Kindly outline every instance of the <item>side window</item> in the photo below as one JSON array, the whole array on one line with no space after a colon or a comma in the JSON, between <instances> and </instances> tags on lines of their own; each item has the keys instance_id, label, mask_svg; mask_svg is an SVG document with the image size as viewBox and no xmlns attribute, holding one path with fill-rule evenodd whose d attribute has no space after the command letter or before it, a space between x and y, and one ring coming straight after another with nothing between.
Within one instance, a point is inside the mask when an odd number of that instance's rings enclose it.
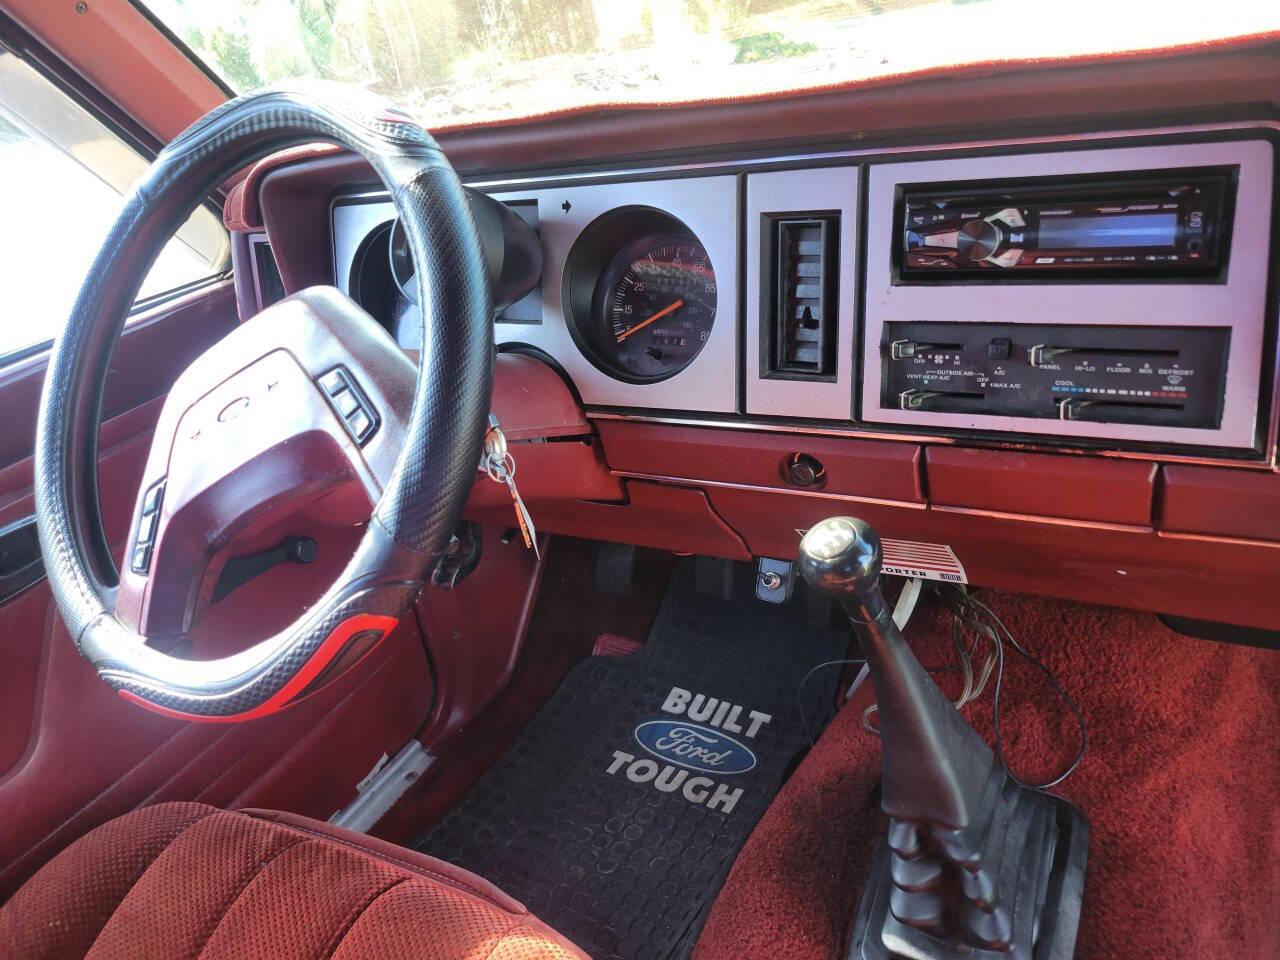
<instances>
[{"instance_id":1,"label":"side window","mask_svg":"<svg viewBox=\"0 0 1280 960\"><path fill-rule=\"evenodd\" d=\"M5 307L0 313L0 361L52 340L60 332L90 265L121 208L124 193L146 168L147 161L46 78L13 55L0 50L0 223L0 281ZM139 293L139 303L220 272L227 263L228 239L217 214L201 206L160 253Z\"/></svg>"}]
</instances>

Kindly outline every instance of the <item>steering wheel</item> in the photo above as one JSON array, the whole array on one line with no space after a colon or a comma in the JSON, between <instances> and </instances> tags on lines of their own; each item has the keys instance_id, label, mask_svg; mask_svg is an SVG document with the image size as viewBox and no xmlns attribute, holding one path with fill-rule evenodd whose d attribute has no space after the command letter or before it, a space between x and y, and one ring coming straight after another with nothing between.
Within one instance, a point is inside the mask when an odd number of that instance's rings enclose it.
<instances>
[{"instance_id":1,"label":"steering wheel","mask_svg":"<svg viewBox=\"0 0 1280 960\"><path fill-rule=\"evenodd\" d=\"M239 721L278 711L328 682L368 652L411 608L435 559L447 546L478 470L492 387L493 344L491 294L477 233L461 183L432 137L409 118L366 92L327 83L292 89L278 88L232 100L195 123L162 151L129 196L91 268L51 357L42 397L35 452L35 500L41 546L55 601L77 648L120 695L159 712L192 720ZM275 150L316 141L334 142L364 155L388 189L408 238L422 307L422 358L416 368L357 304L331 287L302 291L257 314L199 357L178 379L163 405L135 508L123 573L118 573L103 529L97 486L97 448L104 387L116 341L143 280L158 252L191 211L232 174ZM200 662L170 655L191 629L193 613L212 590L209 561L238 535L280 508L317 509L336 522L368 522L353 557L323 597L287 629L235 655Z\"/></svg>"}]
</instances>

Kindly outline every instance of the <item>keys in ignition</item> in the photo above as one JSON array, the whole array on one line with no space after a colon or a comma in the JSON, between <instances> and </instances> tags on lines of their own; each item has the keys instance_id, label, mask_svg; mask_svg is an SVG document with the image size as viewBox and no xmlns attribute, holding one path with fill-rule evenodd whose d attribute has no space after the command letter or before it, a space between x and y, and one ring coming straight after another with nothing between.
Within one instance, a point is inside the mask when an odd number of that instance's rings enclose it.
<instances>
[{"instance_id":1,"label":"keys in ignition","mask_svg":"<svg viewBox=\"0 0 1280 960\"><path fill-rule=\"evenodd\" d=\"M484 452L481 467L492 480L507 486L513 501L518 527L526 547L531 550L540 558L533 521L516 487L515 480L516 464L495 414L489 413L489 425L484 441Z\"/></svg>"}]
</instances>

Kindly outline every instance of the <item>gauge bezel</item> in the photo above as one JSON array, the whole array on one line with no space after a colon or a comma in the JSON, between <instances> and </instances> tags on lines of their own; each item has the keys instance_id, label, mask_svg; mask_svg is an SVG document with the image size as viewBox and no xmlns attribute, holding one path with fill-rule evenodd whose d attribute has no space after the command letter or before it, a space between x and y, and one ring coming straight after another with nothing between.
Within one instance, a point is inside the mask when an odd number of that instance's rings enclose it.
<instances>
[{"instance_id":1,"label":"gauge bezel","mask_svg":"<svg viewBox=\"0 0 1280 960\"><path fill-rule=\"evenodd\" d=\"M347 284L348 295L385 330L392 339L406 349L418 349L415 344L402 341L399 334L408 311L419 309L415 301L408 298L393 274L393 262L389 250L397 220L389 219L378 224L364 236L353 257ZM410 323L419 322L415 316Z\"/></svg>"},{"instance_id":2,"label":"gauge bezel","mask_svg":"<svg viewBox=\"0 0 1280 960\"><path fill-rule=\"evenodd\" d=\"M401 293L410 303L417 304L418 293L416 281L416 270L413 266L412 257L409 250L408 239L401 220L397 218L392 222L387 251L391 278ZM397 257L397 252L401 253L401 258ZM405 269L409 271L406 276Z\"/></svg>"},{"instance_id":3,"label":"gauge bezel","mask_svg":"<svg viewBox=\"0 0 1280 960\"><path fill-rule=\"evenodd\" d=\"M378 319L379 324L385 326L382 318L391 316L391 305L387 291L396 289L387 251L395 219L389 219L380 223L367 233L358 246L351 264L347 285L349 294L367 313Z\"/></svg>"},{"instance_id":4,"label":"gauge bezel","mask_svg":"<svg viewBox=\"0 0 1280 960\"><path fill-rule=\"evenodd\" d=\"M685 363L661 374L644 376L617 366L606 357L599 338L603 330L612 323L604 308L615 285L631 265L634 253L668 242L693 243L703 251L713 274L715 269L705 245L688 226L668 213L651 207L629 206L609 211L587 225L575 242L566 261L562 295L565 323L572 340L582 354L594 367L613 379L634 384L653 384L668 380L687 370L702 354L714 326L719 305L719 294L708 327L708 338Z\"/></svg>"}]
</instances>

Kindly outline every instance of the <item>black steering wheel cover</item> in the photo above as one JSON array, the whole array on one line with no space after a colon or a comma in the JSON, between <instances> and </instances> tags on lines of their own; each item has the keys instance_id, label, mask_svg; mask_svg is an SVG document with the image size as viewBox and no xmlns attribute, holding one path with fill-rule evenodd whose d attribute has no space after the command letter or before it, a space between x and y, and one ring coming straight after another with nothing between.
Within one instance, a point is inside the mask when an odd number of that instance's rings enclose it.
<instances>
[{"instance_id":1,"label":"black steering wheel cover","mask_svg":"<svg viewBox=\"0 0 1280 960\"><path fill-rule=\"evenodd\" d=\"M337 622L363 613L401 617L413 603L435 556L442 552L457 525L479 463L492 388L493 343L491 293L477 233L461 183L431 136L407 117L366 92L328 83L273 89L232 100L197 122L165 148L129 195L92 267L52 353L41 402L35 458L35 498L42 552L55 600L73 640L109 684L174 712L207 717L235 716L271 699L323 643ZM159 654L112 615L117 574L103 530L97 488L97 441L103 392L114 346L143 280L159 251L194 208L233 173L279 149L319 141L338 143L364 155L390 191L417 265L423 334L419 376L404 449L352 560L338 581L305 617L281 633L236 656L194 664Z\"/></svg>"}]
</instances>

